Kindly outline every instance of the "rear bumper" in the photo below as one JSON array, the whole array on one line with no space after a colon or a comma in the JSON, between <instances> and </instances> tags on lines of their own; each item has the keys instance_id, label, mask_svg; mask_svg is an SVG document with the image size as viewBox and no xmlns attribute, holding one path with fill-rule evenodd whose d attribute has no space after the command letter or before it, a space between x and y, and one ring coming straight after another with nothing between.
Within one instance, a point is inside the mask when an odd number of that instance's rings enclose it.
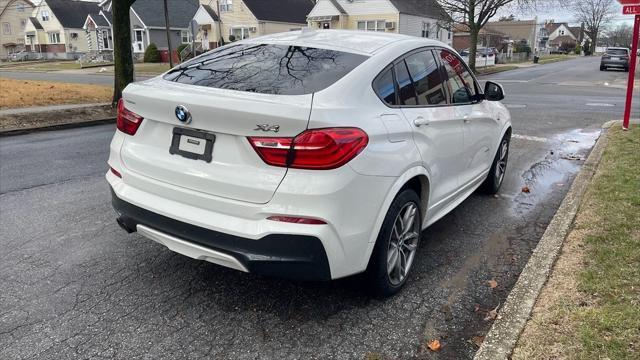
<instances>
[{"instance_id":1,"label":"rear bumper","mask_svg":"<svg viewBox=\"0 0 640 360\"><path fill-rule=\"evenodd\" d=\"M601 66L610 67L616 67L625 68L629 66L629 62L624 60L601 60Z\"/></svg>"},{"instance_id":2,"label":"rear bumper","mask_svg":"<svg viewBox=\"0 0 640 360\"><path fill-rule=\"evenodd\" d=\"M302 280L331 280L331 274L327 256L321 241L317 237L302 235L276 234L267 235L257 240L244 238L207 229L176 220L141 208L119 198L112 189L112 204L118 215L118 223L129 232L138 231L142 235L162 244L172 250L193 258L204 260L235 269L263 275Z\"/></svg>"}]
</instances>

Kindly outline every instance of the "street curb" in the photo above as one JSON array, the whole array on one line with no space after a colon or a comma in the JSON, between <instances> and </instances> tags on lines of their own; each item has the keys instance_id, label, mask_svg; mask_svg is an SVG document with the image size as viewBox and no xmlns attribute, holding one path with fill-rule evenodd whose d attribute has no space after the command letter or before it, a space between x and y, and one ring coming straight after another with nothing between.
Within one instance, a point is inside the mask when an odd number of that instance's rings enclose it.
<instances>
[{"instance_id":1,"label":"street curb","mask_svg":"<svg viewBox=\"0 0 640 360\"><path fill-rule=\"evenodd\" d=\"M520 335L524 329L539 295L548 278L565 239L571 229L575 217L583 196L600 162L607 143L608 128L618 121L610 121L602 126L602 132L591 152L572 184L569 190L548 226L500 311L498 316L489 331L473 360L505 360L509 359Z\"/></svg>"},{"instance_id":2,"label":"street curb","mask_svg":"<svg viewBox=\"0 0 640 360\"><path fill-rule=\"evenodd\" d=\"M78 122L58 124L46 126L29 128L15 129L4 130L0 130L0 138L5 137L21 135L37 132L56 130L60 130L78 128L94 126L105 124L114 123L116 119L115 117L107 118L82 122Z\"/></svg>"}]
</instances>

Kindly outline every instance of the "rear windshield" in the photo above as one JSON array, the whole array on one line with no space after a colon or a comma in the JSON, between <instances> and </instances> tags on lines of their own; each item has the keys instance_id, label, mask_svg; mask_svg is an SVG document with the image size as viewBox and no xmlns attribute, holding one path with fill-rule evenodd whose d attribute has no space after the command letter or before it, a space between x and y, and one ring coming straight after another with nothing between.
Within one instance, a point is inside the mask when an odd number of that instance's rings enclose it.
<instances>
[{"instance_id":1,"label":"rear windshield","mask_svg":"<svg viewBox=\"0 0 640 360\"><path fill-rule=\"evenodd\" d=\"M216 50L185 63L166 74L163 79L181 83L224 89L270 94L295 95L307 94L319 91L333 84L367 59L367 56L332 50L296 46L265 44L239 44L237 45Z\"/></svg>"},{"instance_id":2,"label":"rear windshield","mask_svg":"<svg viewBox=\"0 0 640 360\"><path fill-rule=\"evenodd\" d=\"M610 55L627 55L627 50L625 49L609 49L605 52Z\"/></svg>"}]
</instances>

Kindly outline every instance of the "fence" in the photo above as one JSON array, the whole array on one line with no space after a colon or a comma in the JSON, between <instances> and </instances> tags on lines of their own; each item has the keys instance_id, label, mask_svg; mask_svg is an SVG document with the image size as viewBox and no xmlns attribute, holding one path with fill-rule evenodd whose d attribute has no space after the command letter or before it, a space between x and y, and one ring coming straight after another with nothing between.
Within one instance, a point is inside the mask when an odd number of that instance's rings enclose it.
<instances>
[{"instance_id":1,"label":"fence","mask_svg":"<svg viewBox=\"0 0 640 360\"><path fill-rule=\"evenodd\" d=\"M498 54L497 59L497 63L502 64L515 63L519 63L529 61L531 56L530 53L520 52L522 53L512 53L510 54L506 53L502 53Z\"/></svg>"}]
</instances>

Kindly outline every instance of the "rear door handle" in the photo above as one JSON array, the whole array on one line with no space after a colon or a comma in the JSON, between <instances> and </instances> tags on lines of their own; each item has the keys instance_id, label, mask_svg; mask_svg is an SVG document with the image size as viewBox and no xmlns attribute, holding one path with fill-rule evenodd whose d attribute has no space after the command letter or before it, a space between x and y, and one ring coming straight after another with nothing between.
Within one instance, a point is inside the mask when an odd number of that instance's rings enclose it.
<instances>
[{"instance_id":1,"label":"rear door handle","mask_svg":"<svg viewBox=\"0 0 640 360\"><path fill-rule=\"evenodd\" d=\"M416 127L419 127L429 125L430 122L431 121L422 117L417 117L413 122Z\"/></svg>"}]
</instances>

